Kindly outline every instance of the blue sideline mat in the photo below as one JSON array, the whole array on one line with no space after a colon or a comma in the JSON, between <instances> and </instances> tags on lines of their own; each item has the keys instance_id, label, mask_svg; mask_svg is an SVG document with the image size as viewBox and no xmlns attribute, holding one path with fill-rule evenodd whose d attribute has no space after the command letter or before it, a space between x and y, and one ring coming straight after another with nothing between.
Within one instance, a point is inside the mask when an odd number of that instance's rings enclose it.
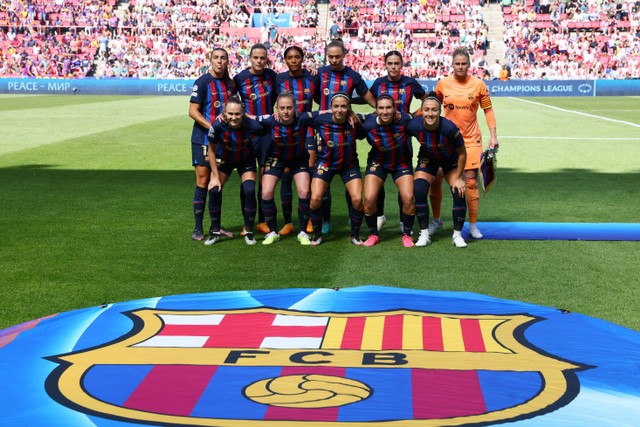
<instances>
[{"instance_id":1,"label":"blue sideline mat","mask_svg":"<svg viewBox=\"0 0 640 427\"><path fill-rule=\"evenodd\" d=\"M554 223L532 222L479 222L478 226L486 239L505 240L581 240L604 241L640 241L640 223ZM463 236L468 239L468 222L463 229Z\"/></svg>"}]
</instances>

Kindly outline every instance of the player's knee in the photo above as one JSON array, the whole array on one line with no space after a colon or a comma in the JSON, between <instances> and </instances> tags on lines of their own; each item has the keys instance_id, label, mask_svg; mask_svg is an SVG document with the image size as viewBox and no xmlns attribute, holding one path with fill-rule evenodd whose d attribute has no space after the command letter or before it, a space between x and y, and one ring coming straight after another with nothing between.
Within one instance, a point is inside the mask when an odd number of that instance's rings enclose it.
<instances>
[{"instance_id":1,"label":"player's knee","mask_svg":"<svg viewBox=\"0 0 640 427\"><path fill-rule=\"evenodd\" d=\"M429 190L430 186L429 182L425 179L420 178L414 181L414 193L416 200L425 200L429 194Z\"/></svg>"},{"instance_id":2,"label":"player's knee","mask_svg":"<svg viewBox=\"0 0 640 427\"><path fill-rule=\"evenodd\" d=\"M262 192L262 199L265 200L272 200L274 197L274 189L272 188L265 188L263 185Z\"/></svg>"},{"instance_id":3,"label":"player's knee","mask_svg":"<svg viewBox=\"0 0 640 427\"><path fill-rule=\"evenodd\" d=\"M466 207L466 201L465 197L461 197L457 191L453 191L455 192L452 192L453 200L453 205L454 209L465 209Z\"/></svg>"},{"instance_id":4,"label":"player's knee","mask_svg":"<svg viewBox=\"0 0 640 427\"><path fill-rule=\"evenodd\" d=\"M365 212L369 214L376 210L376 208L378 197L377 197L372 194L365 194L364 200L364 204Z\"/></svg>"},{"instance_id":5,"label":"player's knee","mask_svg":"<svg viewBox=\"0 0 640 427\"><path fill-rule=\"evenodd\" d=\"M313 194L311 195L310 204L310 209L318 209L322 206L323 196L321 195Z\"/></svg>"},{"instance_id":6,"label":"player's knee","mask_svg":"<svg viewBox=\"0 0 640 427\"><path fill-rule=\"evenodd\" d=\"M301 199L306 199L310 197L310 191L306 189L298 189L298 197Z\"/></svg>"},{"instance_id":7,"label":"player's knee","mask_svg":"<svg viewBox=\"0 0 640 427\"><path fill-rule=\"evenodd\" d=\"M404 198L404 196L401 203L402 209L402 211L406 213L410 213L414 211L415 209L415 205L413 197L408 197Z\"/></svg>"},{"instance_id":8,"label":"player's knee","mask_svg":"<svg viewBox=\"0 0 640 427\"><path fill-rule=\"evenodd\" d=\"M467 177L465 180L465 186L467 190L477 190L478 188L478 183L477 178L473 177Z\"/></svg>"},{"instance_id":9,"label":"player's knee","mask_svg":"<svg viewBox=\"0 0 640 427\"><path fill-rule=\"evenodd\" d=\"M241 186L245 197L251 197L255 198L255 191L256 187L255 182L254 180L245 180L242 184Z\"/></svg>"},{"instance_id":10,"label":"player's knee","mask_svg":"<svg viewBox=\"0 0 640 427\"><path fill-rule=\"evenodd\" d=\"M356 195L351 195L351 200L353 208L358 211L362 211L364 208L362 196L359 194L354 194ZM375 206L375 202L374 200L374 204Z\"/></svg>"}]
</instances>

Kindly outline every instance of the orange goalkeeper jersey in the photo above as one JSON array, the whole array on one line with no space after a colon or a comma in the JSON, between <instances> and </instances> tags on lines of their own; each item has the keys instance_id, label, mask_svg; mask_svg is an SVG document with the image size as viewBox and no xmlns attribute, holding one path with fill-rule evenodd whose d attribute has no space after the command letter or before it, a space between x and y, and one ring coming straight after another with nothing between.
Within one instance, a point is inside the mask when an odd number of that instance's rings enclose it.
<instances>
[{"instance_id":1,"label":"orange goalkeeper jersey","mask_svg":"<svg viewBox=\"0 0 640 427\"><path fill-rule=\"evenodd\" d=\"M458 82L452 75L439 80L436 86L435 91L437 95L443 102L444 112L444 116L455 123L459 128L467 146L478 146L482 147L482 137L477 118L477 113L479 106L484 110L492 108L492 105L486 84L479 78L472 76L468 76L466 82L462 83Z\"/></svg>"}]
</instances>

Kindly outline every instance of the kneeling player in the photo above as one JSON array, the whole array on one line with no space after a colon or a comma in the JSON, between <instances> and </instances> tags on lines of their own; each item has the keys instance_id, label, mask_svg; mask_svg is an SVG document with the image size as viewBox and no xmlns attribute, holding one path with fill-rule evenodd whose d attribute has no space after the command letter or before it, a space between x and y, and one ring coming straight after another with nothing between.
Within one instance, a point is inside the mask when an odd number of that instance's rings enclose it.
<instances>
[{"instance_id":1,"label":"kneeling player","mask_svg":"<svg viewBox=\"0 0 640 427\"><path fill-rule=\"evenodd\" d=\"M212 217L212 226L209 238L205 241L205 245L213 245L220 239L220 216L222 203L221 192L233 169L237 170L240 177L245 203L243 209L246 245L255 245L256 241L253 235L253 227L255 219L256 205L255 183L256 179L256 156L253 141L257 136L265 134L262 126L254 120L245 117L242 102L236 97L232 97L226 103L223 110L224 121L217 121L212 124L208 134L208 153L211 170L211 176L208 188L210 197L213 202Z\"/></svg>"},{"instance_id":2,"label":"kneeling player","mask_svg":"<svg viewBox=\"0 0 640 427\"><path fill-rule=\"evenodd\" d=\"M407 127L407 131L417 139L420 144L420 149L418 155L418 162L414 176L414 189L416 208L416 214L421 230L416 246L426 246L431 243L428 229L429 223L429 208L428 204L429 188L434 181L438 168L442 168L445 177L451 189L453 197L453 206L452 213L454 228L452 243L457 247L462 248L467 246L461 234L466 215L465 184L463 177L466 156L466 152L463 139L458 128L449 120L440 116L441 110L441 103L434 92L430 92L423 101L421 111L422 117L413 119Z\"/></svg>"},{"instance_id":3,"label":"kneeling player","mask_svg":"<svg viewBox=\"0 0 640 427\"><path fill-rule=\"evenodd\" d=\"M363 130L371 147L368 157L364 188L364 208L365 218L370 234L363 246L374 246L379 240L377 219L380 215L377 211L377 199L388 174L391 175L398 189L402 204L401 212L403 228L402 242L405 247L410 247L414 245L411 236L411 230L414 222L415 208L413 190L413 177L411 164L412 152L411 142L405 131L406 127L413 117L408 114L396 112L394 100L389 94L382 94L376 100L376 114L368 115L363 124Z\"/></svg>"},{"instance_id":4,"label":"kneeling player","mask_svg":"<svg viewBox=\"0 0 640 427\"><path fill-rule=\"evenodd\" d=\"M264 116L257 119L268 131L269 136L267 153L264 171L262 179L262 193L264 216L270 230L262 244L271 244L279 240L280 236L277 232L277 209L274 199L275 188L287 168L293 176L298 193L298 218L299 228L298 241L303 245L310 245L310 240L305 231L309 217L310 189L309 154L306 145L307 130L317 113L298 113L293 94L289 92L283 92L278 95L276 102L276 110L278 114L278 120L273 116Z\"/></svg>"},{"instance_id":5,"label":"kneeling player","mask_svg":"<svg viewBox=\"0 0 640 427\"><path fill-rule=\"evenodd\" d=\"M361 132L360 126L350 124L349 117L353 115L349 97L343 93L337 93L332 96L330 104L331 113L320 114L314 121L314 128L320 140L311 186L310 218L312 222L314 235L311 244L317 247L322 241L322 215L320 211L323 197L335 175L340 175L351 200L349 215L351 231L350 242L359 247L363 244L359 237L359 233L364 214L362 196L362 177L359 167L356 145L356 141Z\"/></svg>"}]
</instances>

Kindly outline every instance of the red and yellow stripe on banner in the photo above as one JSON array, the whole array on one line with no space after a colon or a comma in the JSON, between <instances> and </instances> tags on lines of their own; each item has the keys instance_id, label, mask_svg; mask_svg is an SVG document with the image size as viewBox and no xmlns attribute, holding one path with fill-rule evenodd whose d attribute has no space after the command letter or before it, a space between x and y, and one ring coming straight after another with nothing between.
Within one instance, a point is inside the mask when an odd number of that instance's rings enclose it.
<instances>
[{"instance_id":1,"label":"red and yellow stripe on banner","mask_svg":"<svg viewBox=\"0 0 640 427\"><path fill-rule=\"evenodd\" d=\"M331 317L321 347L325 349L358 350L418 350L452 352L490 352L507 353L511 352L493 338L493 332L504 319L486 319L395 314L396 315L345 317Z\"/></svg>"}]
</instances>

